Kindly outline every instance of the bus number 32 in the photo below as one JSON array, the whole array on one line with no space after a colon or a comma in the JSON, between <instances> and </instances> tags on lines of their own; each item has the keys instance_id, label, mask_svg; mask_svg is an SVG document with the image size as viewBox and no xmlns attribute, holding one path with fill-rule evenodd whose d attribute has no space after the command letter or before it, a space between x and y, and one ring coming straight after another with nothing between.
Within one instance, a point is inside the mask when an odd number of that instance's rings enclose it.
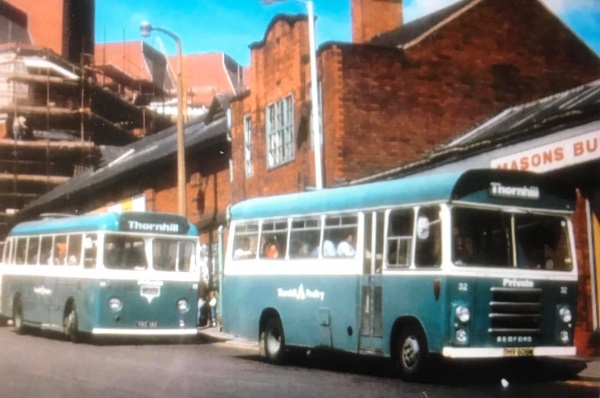
<instances>
[{"instance_id":1,"label":"bus number 32","mask_svg":"<svg viewBox=\"0 0 600 398\"><path fill-rule=\"evenodd\" d=\"M458 290L460 291L464 291L464 292L468 291L468 283L462 282L463 283L458 283Z\"/></svg>"}]
</instances>

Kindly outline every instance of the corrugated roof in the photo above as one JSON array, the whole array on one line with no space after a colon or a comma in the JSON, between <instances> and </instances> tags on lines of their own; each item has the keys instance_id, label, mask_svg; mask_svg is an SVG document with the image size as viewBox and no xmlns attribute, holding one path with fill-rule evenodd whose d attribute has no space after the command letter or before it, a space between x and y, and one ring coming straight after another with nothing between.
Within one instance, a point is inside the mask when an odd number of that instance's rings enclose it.
<instances>
[{"instance_id":1,"label":"corrugated roof","mask_svg":"<svg viewBox=\"0 0 600 398\"><path fill-rule=\"evenodd\" d=\"M81 193L85 191L92 192L104 186L108 186L121 176L125 178L129 173L151 165L155 166L161 162L171 161L177 150L177 143L176 128L175 126L123 147L120 155L103 167L94 171L89 170L76 176L49 192L31 202L21 210L19 217L24 218L35 215L45 208L66 197ZM185 126L185 149L195 148L202 146L207 146L216 141L226 138L228 130L226 117L222 116L213 120L206 124L203 119L197 119L190 122Z\"/></svg>"},{"instance_id":2,"label":"corrugated roof","mask_svg":"<svg viewBox=\"0 0 600 398\"><path fill-rule=\"evenodd\" d=\"M461 145L466 145L487 140L492 140L516 134L529 135L536 131L571 122L575 119L580 119L587 114L598 112L600 107L600 79L558 94L507 109L475 128L461 135L449 143L444 147L451 147Z\"/></svg>"}]
</instances>

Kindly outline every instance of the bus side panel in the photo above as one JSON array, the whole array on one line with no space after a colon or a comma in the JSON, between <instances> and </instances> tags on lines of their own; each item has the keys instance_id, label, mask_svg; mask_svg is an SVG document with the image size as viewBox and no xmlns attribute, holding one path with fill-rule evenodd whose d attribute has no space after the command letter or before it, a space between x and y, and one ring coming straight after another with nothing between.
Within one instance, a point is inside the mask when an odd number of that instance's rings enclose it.
<instances>
[{"instance_id":1,"label":"bus side panel","mask_svg":"<svg viewBox=\"0 0 600 398\"><path fill-rule=\"evenodd\" d=\"M383 318L384 352L390 355L390 343L395 336L391 335L394 324L400 317L414 317L423 327L427 340L429 351L435 353L440 352L444 344L444 338L446 331L446 277L442 275L437 276L431 275L419 275L411 274L394 276L390 275L383 278Z\"/></svg>"},{"instance_id":2,"label":"bus side panel","mask_svg":"<svg viewBox=\"0 0 600 398\"><path fill-rule=\"evenodd\" d=\"M358 319L358 275L321 277L317 275L287 276L244 276L226 275L223 294L223 305L226 309L223 314L224 331L256 341L259 336L259 324L261 315L265 309L274 309L280 315L287 345L310 347L325 347L354 352L358 349L359 324Z\"/></svg>"}]
</instances>

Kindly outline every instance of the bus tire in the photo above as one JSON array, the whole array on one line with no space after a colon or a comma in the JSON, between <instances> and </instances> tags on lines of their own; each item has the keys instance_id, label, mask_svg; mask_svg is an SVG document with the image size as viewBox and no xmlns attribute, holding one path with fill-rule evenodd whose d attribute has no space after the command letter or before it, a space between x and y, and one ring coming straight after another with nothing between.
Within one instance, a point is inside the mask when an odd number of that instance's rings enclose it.
<instances>
[{"instance_id":1,"label":"bus tire","mask_svg":"<svg viewBox=\"0 0 600 398\"><path fill-rule=\"evenodd\" d=\"M72 303L64 318L64 331L66 336L74 343L78 343L81 341L81 337L80 333L78 329L78 316L76 307L75 303Z\"/></svg>"},{"instance_id":2,"label":"bus tire","mask_svg":"<svg viewBox=\"0 0 600 398\"><path fill-rule=\"evenodd\" d=\"M428 358L428 349L426 339L422 330L418 325L412 324L407 324L401 329L397 335L395 343L394 361L395 369L400 377L406 381L414 381L422 379L426 370Z\"/></svg>"},{"instance_id":3,"label":"bus tire","mask_svg":"<svg viewBox=\"0 0 600 398\"><path fill-rule=\"evenodd\" d=\"M284 363L286 347L285 346L285 341L283 328L280 319L277 317L271 317L266 324L263 342L264 351L267 362L274 364L280 364Z\"/></svg>"},{"instance_id":4,"label":"bus tire","mask_svg":"<svg viewBox=\"0 0 600 398\"><path fill-rule=\"evenodd\" d=\"M23 311L22 304L20 298L16 298L13 304L13 323L14 329L17 334L25 334L25 327L23 321Z\"/></svg>"}]
</instances>

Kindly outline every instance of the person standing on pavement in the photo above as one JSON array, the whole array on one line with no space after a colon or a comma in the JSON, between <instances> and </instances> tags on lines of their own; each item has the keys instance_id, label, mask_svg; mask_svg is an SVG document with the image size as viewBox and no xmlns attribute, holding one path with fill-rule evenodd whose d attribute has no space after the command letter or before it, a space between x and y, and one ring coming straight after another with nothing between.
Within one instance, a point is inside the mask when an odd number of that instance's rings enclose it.
<instances>
[{"instance_id":1,"label":"person standing on pavement","mask_svg":"<svg viewBox=\"0 0 600 398\"><path fill-rule=\"evenodd\" d=\"M209 301L208 303L210 308L211 314L211 325L212 327L216 327L216 321L217 305L217 301L216 294L214 290L213 289L210 293L209 297Z\"/></svg>"}]
</instances>

